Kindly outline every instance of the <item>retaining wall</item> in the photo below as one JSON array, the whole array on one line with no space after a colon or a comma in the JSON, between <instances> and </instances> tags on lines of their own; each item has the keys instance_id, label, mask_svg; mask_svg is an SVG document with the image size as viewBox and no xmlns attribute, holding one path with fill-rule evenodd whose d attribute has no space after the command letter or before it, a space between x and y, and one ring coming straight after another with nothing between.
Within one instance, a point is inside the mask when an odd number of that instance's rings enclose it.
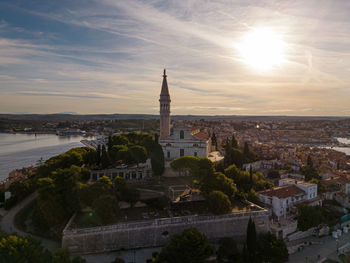
<instances>
[{"instance_id":1,"label":"retaining wall","mask_svg":"<svg viewBox=\"0 0 350 263\"><path fill-rule=\"evenodd\" d=\"M270 230L269 225L268 210L261 210L259 211L240 213L234 213L218 216L189 216L138 221L107 226L79 229L70 229L68 225L63 232L62 243L62 247L66 247L73 253L80 253L78 254L103 252L124 249L129 249L164 246L169 240L172 234L182 232L185 228L194 227L204 234L211 240L216 240L220 238L229 236L233 238L238 242L243 242L245 239L247 225L250 217L254 220L257 233L264 233Z\"/></svg>"}]
</instances>

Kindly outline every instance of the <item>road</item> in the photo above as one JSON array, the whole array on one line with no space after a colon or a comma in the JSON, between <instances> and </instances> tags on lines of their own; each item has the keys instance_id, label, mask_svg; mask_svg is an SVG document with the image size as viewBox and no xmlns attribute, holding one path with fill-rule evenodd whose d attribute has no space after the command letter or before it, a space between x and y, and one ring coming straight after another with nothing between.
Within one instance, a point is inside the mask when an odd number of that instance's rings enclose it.
<instances>
[{"instance_id":1,"label":"road","mask_svg":"<svg viewBox=\"0 0 350 263\"><path fill-rule=\"evenodd\" d=\"M35 193L34 193L30 195L21 202L9 210L2 218L0 224L2 230L8 234L17 233L18 235L25 236L29 235L29 234L22 231L15 226L14 221L16 214L27 205L34 200L38 195L36 191ZM47 239L37 236L32 235L33 237L41 242L43 246L53 252L57 249L60 248L60 243L56 241Z\"/></svg>"},{"instance_id":2,"label":"road","mask_svg":"<svg viewBox=\"0 0 350 263\"><path fill-rule=\"evenodd\" d=\"M304 248L301 252L297 252L289 256L289 262L294 263L308 262L309 263L314 262L318 262L319 260L327 257L334 260L338 260L340 262L337 255L337 247L340 247L350 241L350 233L342 235L338 240L338 244L334 238L330 236L322 237L323 238L313 237L306 238L302 241L309 241L313 243L312 245Z\"/></svg>"}]
</instances>

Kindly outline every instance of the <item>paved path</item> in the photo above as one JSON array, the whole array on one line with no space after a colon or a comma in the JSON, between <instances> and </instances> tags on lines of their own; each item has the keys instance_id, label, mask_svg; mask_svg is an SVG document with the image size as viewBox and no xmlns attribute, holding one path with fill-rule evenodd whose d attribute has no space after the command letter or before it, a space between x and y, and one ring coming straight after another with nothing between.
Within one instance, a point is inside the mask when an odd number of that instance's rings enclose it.
<instances>
[{"instance_id":1,"label":"paved path","mask_svg":"<svg viewBox=\"0 0 350 263\"><path fill-rule=\"evenodd\" d=\"M297 252L289 256L289 262L296 263L307 262L309 263L314 262L318 262L319 260L327 257L334 260L338 260L340 262L336 251L338 246L338 248L350 241L350 233L342 235L338 240L338 244L334 238L330 236L322 237L324 238L311 237L303 239L303 241L310 241L314 243L310 246L306 247L300 252Z\"/></svg>"},{"instance_id":2,"label":"paved path","mask_svg":"<svg viewBox=\"0 0 350 263\"><path fill-rule=\"evenodd\" d=\"M21 202L9 210L2 218L0 224L0 229L9 234L16 233L21 236L25 236L29 235L29 234L20 230L15 226L14 221L15 217L17 213L31 202L36 199L38 195L36 191L30 195ZM58 248L60 247L60 243L56 241L32 235L37 240L41 241L43 246L53 252L54 251Z\"/></svg>"}]
</instances>

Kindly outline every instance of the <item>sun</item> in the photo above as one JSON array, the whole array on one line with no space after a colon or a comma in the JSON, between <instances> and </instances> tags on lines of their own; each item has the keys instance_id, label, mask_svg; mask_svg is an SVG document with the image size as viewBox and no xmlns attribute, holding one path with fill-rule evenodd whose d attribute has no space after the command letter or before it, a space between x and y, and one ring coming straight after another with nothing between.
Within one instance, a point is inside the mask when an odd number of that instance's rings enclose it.
<instances>
[{"instance_id":1,"label":"sun","mask_svg":"<svg viewBox=\"0 0 350 263\"><path fill-rule=\"evenodd\" d=\"M281 35L269 28L257 28L245 34L242 39L236 46L244 62L256 70L261 71L267 71L279 66L285 61L285 54L286 44L283 40Z\"/></svg>"}]
</instances>

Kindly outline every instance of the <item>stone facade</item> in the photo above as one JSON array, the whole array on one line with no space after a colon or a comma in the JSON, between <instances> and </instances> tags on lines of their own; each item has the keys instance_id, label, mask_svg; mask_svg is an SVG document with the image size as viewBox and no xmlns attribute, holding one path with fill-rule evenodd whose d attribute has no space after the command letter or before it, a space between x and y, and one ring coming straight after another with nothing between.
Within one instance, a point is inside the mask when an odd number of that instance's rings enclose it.
<instances>
[{"instance_id":1,"label":"stone facade","mask_svg":"<svg viewBox=\"0 0 350 263\"><path fill-rule=\"evenodd\" d=\"M69 224L63 232L62 243L62 247L66 247L73 253L83 254L86 253L97 253L125 249L129 249L164 246L169 242L171 235L182 232L185 228L194 227L207 236L210 240L215 241L223 237L231 237L240 243L244 243L248 221L250 217L254 220L256 227L257 233L265 233L270 230L269 223L269 211L262 209L258 211L235 213L217 216L190 216L170 218L165 218L142 221L138 221L107 226L82 229L69 229Z\"/></svg>"},{"instance_id":2,"label":"stone facade","mask_svg":"<svg viewBox=\"0 0 350 263\"><path fill-rule=\"evenodd\" d=\"M139 165L127 166L127 165L114 168L105 169L97 170L91 170L90 175L90 179L91 181L95 181L99 179L100 177L105 176L109 177L112 181L118 176L124 178L129 181L130 180L141 180L145 179L152 174L151 166L151 162L149 158L146 163L140 164Z\"/></svg>"},{"instance_id":3,"label":"stone facade","mask_svg":"<svg viewBox=\"0 0 350 263\"><path fill-rule=\"evenodd\" d=\"M171 160L183 156L187 156L208 157L210 150L211 145L210 138L208 138L207 134L202 133L199 129L193 128L188 127L182 124L175 126L175 127L172 135L166 138L159 141L159 142L163 149L165 160Z\"/></svg>"}]
</instances>

